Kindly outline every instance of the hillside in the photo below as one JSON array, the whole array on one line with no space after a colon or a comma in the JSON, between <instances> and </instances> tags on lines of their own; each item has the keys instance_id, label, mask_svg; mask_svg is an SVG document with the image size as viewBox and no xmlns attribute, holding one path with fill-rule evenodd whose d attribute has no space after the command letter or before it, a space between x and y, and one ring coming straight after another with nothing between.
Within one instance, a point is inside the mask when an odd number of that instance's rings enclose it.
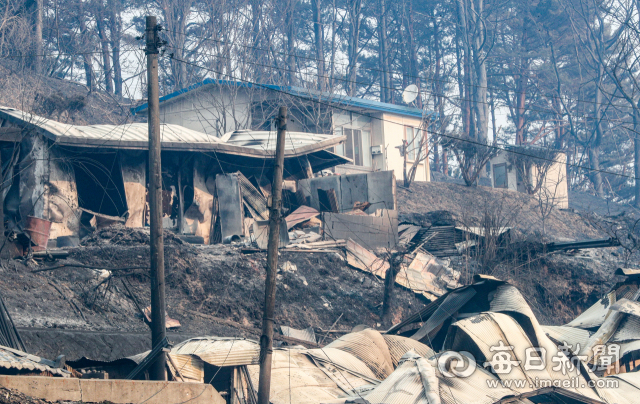
<instances>
[{"instance_id":1,"label":"hillside","mask_svg":"<svg viewBox=\"0 0 640 404\"><path fill-rule=\"evenodd\" d=\"M30 70L25 71L21 69L18 63L5 59L0 59L0 105L10 107L39 115L65 123L80 125L105 124L124 124L133 120L129 110L131 104L129 100L99 91L91 91L83 84L41 75L36 75Z\"/></svg>"}]
</instances>

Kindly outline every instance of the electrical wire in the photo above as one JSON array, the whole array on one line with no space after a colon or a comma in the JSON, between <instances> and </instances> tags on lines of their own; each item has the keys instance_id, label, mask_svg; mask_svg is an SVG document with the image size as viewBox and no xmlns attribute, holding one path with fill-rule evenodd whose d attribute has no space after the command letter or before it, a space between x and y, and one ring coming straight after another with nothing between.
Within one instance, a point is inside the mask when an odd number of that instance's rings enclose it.
<instances>
[{"instance_id":1,"label":"electrical wire","mask_svg":"<svg viewBox=\"0 0 640 404\"><path fill-rule=\"evenodd\" d=\"M484 148L487 148L502 152L554 163L559 163L589 172L598 172L608 175L621 177L629 179L638 180L637 177L600 169L596 169L558 160L538 156L515 150L497 146L496 144L487 144L467 138L463 138L423 129L424 132L437 136L446 138L456 142L461 142ZM291 93L281 89L258 83L221 72L187 61L173 57L167 56L170 59L204 70L227 77L233 80L250 84L253 86L260 87L270 91L281 93L292 97L299 98L335 109L352 112L350 109L327 102ZM417 130L421 130L420 128L375 116L359 112L360 115L371 119L405 127L411 127Z\"/></svg>"}]
</instances>

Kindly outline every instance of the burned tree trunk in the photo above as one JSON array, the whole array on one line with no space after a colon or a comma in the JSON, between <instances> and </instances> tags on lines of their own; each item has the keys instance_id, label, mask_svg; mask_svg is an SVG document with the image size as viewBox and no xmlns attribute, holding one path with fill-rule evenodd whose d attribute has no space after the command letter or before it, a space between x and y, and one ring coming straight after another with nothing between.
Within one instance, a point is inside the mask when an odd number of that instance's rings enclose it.
<instances>
[{"instance_id":1,"label":"burned tree trunk","mask_svg":"<svg viewBox=\"0 0 640 404\"><path fill-rule=\"evenodd\" d=\"M322 21L322 13L321 0L312 0L311 4L312 8L314 29L314 39L316 51L318 82L318 91L325 91L326 87L326 79L324 57L324 31Z\"/></svg>"}]
</instances>

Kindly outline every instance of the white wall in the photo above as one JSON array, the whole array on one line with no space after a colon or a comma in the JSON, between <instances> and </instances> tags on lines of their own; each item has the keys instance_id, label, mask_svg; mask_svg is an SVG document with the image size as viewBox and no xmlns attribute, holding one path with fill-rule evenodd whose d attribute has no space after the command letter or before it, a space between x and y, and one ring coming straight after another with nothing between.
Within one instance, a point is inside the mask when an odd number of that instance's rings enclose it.
<instances>
[{"instance_id":1,"label":"white wall","mask_svg":"<svg viewBox=\"0 0 640 404\"><path fill-rule=\"evenodd\" d=\"M544 179L544 183L535 196L554 204L557 208L564 209L568 208L569 204L568 195L568 187L566 171L566 153L558 153L554 159L555 161L548 170ZM500 152L498 155L490 160L491 166L491 174L492 186L495 186L495 165L506 163L507 169L508 190L516 191L520 188L521 192L524 192L524 186L518 187L517 178L517 169L508 160L508 152ZM536 179L537 177L534 166L532 176L532 185L536 188Z\"/></svg>"},{"instance_id":2,"label":"white wall","mask_svg":"<svg viewBox=\"0 0 640 404\"><path fill-rule=\"evenodd\" d=\"M393 114L385 113L382 116L382 124L383 142L385 165L385 170L393 170L396 177L400 181L403 177L403 173L404 159L397 147L402 145L405 138L405 127L410 126L415 128L419 128L421 124L421 119L401 116ZM429 159L425 158L418 166L415 177L415 181L430 181ZM412 164L407 164L407 172L410 168ZM425 156L425 151L428 152L426 148L422 155Z\"/></svg>"},{"instance_id":3,"label":"white wall","mask_svg":"<svg viewBox=\"0 0 640 404\"><path fill-rule=\"evenodd\" d=\"M251 100L246 90L228 86L205 85L201 88L161 103L160 108L161 122L180 125L191 129L219 137L225 133L240 129L246 129L250 127L251 121Z\"/></svg>"}]
</instances>

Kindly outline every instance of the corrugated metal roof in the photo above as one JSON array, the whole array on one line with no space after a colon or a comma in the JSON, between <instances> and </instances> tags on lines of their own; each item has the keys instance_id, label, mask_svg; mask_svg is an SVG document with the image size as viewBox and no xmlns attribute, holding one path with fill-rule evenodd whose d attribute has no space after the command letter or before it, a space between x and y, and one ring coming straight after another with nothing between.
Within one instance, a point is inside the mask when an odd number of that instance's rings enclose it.
<instances>
[{"instance_id":1,"label":"corrugated metal roof","mask_svg":"<svg viewBox=\"0 0 640 404\"><path fill-rule=\"evenodd\" d=\"M0 106L0 117L7 119L17 125L35 130L58 144L70 146L105 147L128 149L148 149L148 123L131 123L120 125L101 125L79 126L61 123L12 108ZM275 133L246 131L228 134L225 138L219 138L178 125L168 124L160 124L160 130L163 150L207 151L261 158L273 158L275 151ZM344 141L346 136L321 135L291 131L285 146L285 157L293 157L322 151ZM349 160L340 157L340 164Z\"/></svg>"},{"instance_id":2,"label":"corrugated metal roof","mask_svg":"<svg viewBox=\"0 0 640 404\"><path fill-rule=\"evenodd\" d=\"M429 358L436 354L430 347L416 340L410 338L394 335L385 334L383 337L388 346L394 367L397 367L400 360L406 353L412 350L422 357Z\"/></svg>"},{"instance_id":3,"label":"corrugated metal roof","mask_svg":"<svg viewBox=\"0 0 640 404\"><path fill-rule=\"evenodd\" d=\"M393 364L387 344L382 336L378 331L371 329L367 329L359 332L350 333L343 336L326 346L326 348L334 348L352 354L366 364L376 376L377 379L384 380L393 370Z\"/></svg>"},{"instance_id":4,"label":"corrugated metal roof","mask_svg":"<svg viewBox=\"0 0 640 404\"><path fill-rule=\"evenodd\" d=\"M585 329L590 328L599 327L604 321L609 311L610 306L614 304L616 300L616 292L612 291L585 311L580 315L566 325Z\"/></svg>"},{"instance_id":5,"label":"corrugated metal roof","mask_svg":"<svg viewBox=\"0 0 640 404\"><path fill-rule=\"evenodd\" d=\"M370 403L401 404L430 404L425 394L421 376L415 360L406 360L390 375L370 392L364 398Z\"/></svg>"},{"instance_id":6,"label":"corrugated metal roof","mask_svg":"<svg viewBox=\"0 0 640 404\"><path fill-rule=\"evenodd\" d=\"M326 105L334 105L338 107L348 107L372 111L386 112L395 114L420 118L423 116L423 110L417 108L398 105L344 95L325 93L293 86L280 86L268 84L251 83L245 82L213 79L208 78L203 81L164 96L159 99L161 103L183 95L207 85L223 85L251 89L272 91L279 94L284 94L312 101L316 101ZM135 114L144 111L148 108L148 104L146 103L130 110ZM430 116L434 112L428 112Z\"/></svg>"},{"instance_id":7,"label":"corrugated metal roof","mask_svg":"<svg viewBox=\"0 0 640 404\"><path fill-rule=\"evenodd\" d=\"M614 335L612 336L611 341L615 342L619 342L632 340L636 340L640 339L640 318L632 315L627 315L622 321Z\"/></svg>"},{"instance_id":8,"label":"corrugated metal roof","mask_svg":"<svg viewBox=\"0 0 640 404\"><path fill-rule=\"evenodd\" d=\"M316 343L316 338L315 333L313 327L306 328L301 330L290 327L284 326L280 326L283 335L301 340L308 341Z\"/></svg>"},{"instance_id":9,"label":"corrugated metal roof","mask_svg":"<svg viewBox=\"0 0 640 404\"><path fill-rule=\"evenodd\" d=\"M275 151L276 147L277 132L273 131L263 131L240 130L228 133L221 137L220 141L228 144L267 151ZM314 134L302 132L293 132L287 131L285 139L285 150L294 150L302 147L311 145L334 138L334 135L330 135Z\"/></svg>"},{"instance_id":10,"label":"corrugated metal roof","mask_svg":"<svg viewBox=\"0 0 640 404\"><path fill-rule=\"evenodd\" d=\"M569 345L575 346L575 344L579 344L580 347L585 346L590 336L589 331L578 328L571 327L567 326L542 326L543 331L548 334L550 338L561 343L565 342Z\"/></svg>"},{"instance_id":11,"label":"corrugated metal roof","mask_svg":"<svg viewBox=\"0 0 640 404\"><path fill-rule=\"evenodd\" d=\"M376 376L364 362L352 354L336 348L326 347L325 348L309 349L304 352L306 354L321 362L328 362L337 367L344 370L347 370L357 375L359 375L371 380L378 380Z\"/></svg>"},{"instance_id":12,"label":"corrugated metal roof","mask_svg":"<svg viewBox=\"0 0 640 404\"><path fill-rule=\"evenodd\" d=\"M200 337L185 341L173 347L171 351L172 354L195 355L209 364L221 367L224 366L233 366L259 364L260 347L258 342L250 340L233 338L209 337Z\"/></svg>"},{"instance_id":13,"label":"corrugated metal roof","mask_svg":"<svg viewBox=\"0 0 640 404\"><path fill-rule=\"evenodd\" d=\"M67 377L72 376L70 372L64 369L52 367L43 362L49 362L37 356L33 355L6 347L0 345L0 367L8 369L46 372L50 372L51 374L63 377Z\"/></svg>"}]
</instances>

